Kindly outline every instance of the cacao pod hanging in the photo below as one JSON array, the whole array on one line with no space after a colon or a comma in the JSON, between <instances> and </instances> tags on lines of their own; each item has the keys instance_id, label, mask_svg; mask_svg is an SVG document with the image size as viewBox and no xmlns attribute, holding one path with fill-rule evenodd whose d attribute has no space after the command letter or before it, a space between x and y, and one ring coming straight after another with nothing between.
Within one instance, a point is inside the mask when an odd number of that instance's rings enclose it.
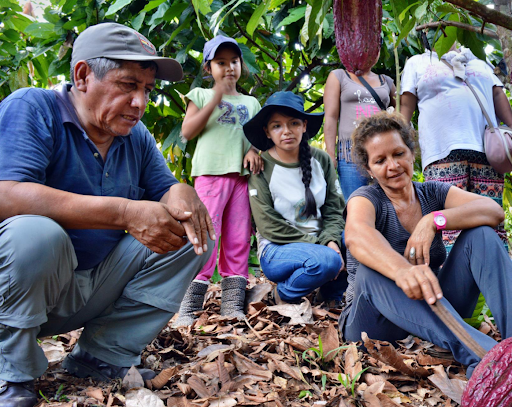
<instances>
[{"instance_id":1,"label":"cacao pod hanging","mask_svg":"<svg viewBox=\"0 0 512 407\"><path fill-rule=\"evenodd\" d=\"M462 396L461 407L501 407L512 406L512 337L504 340L493 347L478 364L469 380Z\"/></svg>"},{"instance_id":2,"label":"cacao pod hanging","mask_svg":"<svg viewBox=\"0 0 512 407\"><path fill-rule=\"evenodd\" d=\"M371 69L373 65L376 61L379 53L381 44L382 12L382 0L334 0L333 8L336 45L339 56L341 61L347 70L359 76L365 71Z\"/></svg>"}]
</instances>

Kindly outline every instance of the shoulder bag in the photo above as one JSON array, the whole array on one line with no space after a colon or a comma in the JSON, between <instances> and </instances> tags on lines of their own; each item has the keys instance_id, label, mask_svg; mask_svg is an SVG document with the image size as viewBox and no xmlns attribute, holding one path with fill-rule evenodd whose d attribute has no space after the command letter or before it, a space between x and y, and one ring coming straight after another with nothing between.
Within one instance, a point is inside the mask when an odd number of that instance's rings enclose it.
<instances>
[{"instance_id":1,"label":"shoulder bag","mask_svg":"<svg viewBox=\"0 0 512 407\"><path fill-rule=\"evenodd\" d=\"M365 86L372 96L379 106L381 110L386 111L386 108L384 104L376 92L362 76L357 77L361 83Z\"/></svg>"},{"instance_id":2,"label":"shoulder bag","mask_svg":"<svg viewBox=\"0 0 512 407\"><path fill-rule=\"evenodd\" d=\"M506 126L502 126L494 127L491 120L475 90L467 80L462 80L468 87L476 98L478 103L487 122L487 125L484 132L484 149L487 159L492 167L499 173L503 174L512 171L512 129ZM441 61L453 70L453 68L449 63L444 60Z\"/></svg>"}]
</instances>

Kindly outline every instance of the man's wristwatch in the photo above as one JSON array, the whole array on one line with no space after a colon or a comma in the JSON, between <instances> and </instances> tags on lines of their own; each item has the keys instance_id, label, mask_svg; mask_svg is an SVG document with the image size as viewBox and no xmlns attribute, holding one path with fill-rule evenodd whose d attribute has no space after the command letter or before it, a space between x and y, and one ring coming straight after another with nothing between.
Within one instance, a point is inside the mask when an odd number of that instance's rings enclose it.
<instances>
[{"instance_id":1,"label":"man's wristwatch","mask_svg":"<svg viewBox=\"0 0 512 407\"><path fill-rule=\"evenodd\" d=\"M445 217L443 213L439 211L435 211L434 213L433 211L434 219L434 223L438 232L446 228L446 224L447 222Z\"/></svg>"}]
</instances>

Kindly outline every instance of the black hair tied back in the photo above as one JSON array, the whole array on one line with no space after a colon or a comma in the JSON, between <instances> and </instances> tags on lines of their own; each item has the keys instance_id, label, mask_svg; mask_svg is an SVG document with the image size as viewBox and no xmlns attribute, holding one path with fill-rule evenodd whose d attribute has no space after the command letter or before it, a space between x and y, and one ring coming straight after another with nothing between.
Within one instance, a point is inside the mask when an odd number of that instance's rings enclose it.
<instances>
[{"instance_id":1,"label":"black hair tied back","mask_svg":"<svg viewBox=\"0 0 512 407\"><path fill-rule=\"evenodd\" d=\"M316 202L312 192L310 189L310 184L312 176L311 157L311 151L308 142L309 137L305 132L300 143L299 153L299 157L300 165L302 172L302 181L305 187L305 206L302 211L301 216L304 216L306 218L316 215L317 211Z\"/></svg>"}]
</instances>

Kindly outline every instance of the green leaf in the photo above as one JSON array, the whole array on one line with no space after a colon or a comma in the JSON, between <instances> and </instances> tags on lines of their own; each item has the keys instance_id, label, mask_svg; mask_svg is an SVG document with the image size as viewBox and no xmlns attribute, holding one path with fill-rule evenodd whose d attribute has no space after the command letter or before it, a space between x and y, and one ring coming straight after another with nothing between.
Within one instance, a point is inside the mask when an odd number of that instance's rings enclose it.
<instances>
[{"instance_id":1,"label":"green leaf","mask_svg":"<svg viewBox=\"0 0 512 407\"><path fill-rule=\"evenodd\" d=\"M152 10L157 7L161 4L165 2L167 0L152 0L144 7L143 12L147 12Z\"/></svg>"},{"instance_id":2,"label":"green leaf","mask_svg":"<svg viewBox=\"0 0 512 407\"><path fill-rule=\"evenodd\" d=\"M416 6L416 5L420 4L420 2L416 2L410 5L401 12L399 16L399 21L402 22L405 18L407 14L407 13L411 8ZM412 15L411 16L412 18Z\"/></svg>"},{"instance_id":3,"label":"green leaf","mask_svg":"<svg viewBox=\"0 0 512 407\"><path fill-rule=\"evenodd\" d=\"M313 5L308 23L308 35L310 39L316 36L320 47L321 46L322 40L323 27L325 20L326 15L328 11L331 6L332 0L322 1L323 2L315 1Z\"/></svg>"},{"instance_id":4,"label":"green leaf","mask_svg":"<svg viewBox=\"0 0 512 407\"><path fill-rule=\"evenodd\" d=\"M252 15L248 23L246 28L249 35L252 36L255 30L258 25L260 20L267 10L270 2L269 0L263 0L263 1L256 9Z\"/></svg>"},{"instance_id":5,"label":"green leaf","mask_svg":"<svg viewBox=\"0 0 512 407\"><path fill-rule=\"evenodd\" d=\"M416 17L412 16L403 27L396 41L396 43L395 47L398 47L401 41L408 36L411 30L413 29L416 22Z\"/></svg>"},{"instance_id":6,"label":"green leaf","mask_svg":"<svg viewBox=\"0 0 512 407\"><path fill-rule=\"evenodd\" d=\"M273 10L280 6L282 4L286 2L288 0L271 0L269 7L269 10Z\"/></svg>"},{"instance_id":7,"label":"green leaf","mask_svg":"<svg viewBox=\"0 0 512 407\"><path fill-rule=\"evenodd\" d=\"M32 20L26 17L22 14L17 14L15 15L14 15L10 18L3 21L4 25L9 28L13 28L19 31L24 32L26 28L32 24L33 22Z\"/></svg>"},{"instance_id":8,"label":"green leaf","mask_svg":"<svg viewBox=\"0 0 512 407\"><path fill-rule=\"evenodd\" d=\"M436 12L439 13L445 14L452 13L457 13L458 11L458 9L452 5L444 3L436 7Z\"/></svg>"},{"instance_id":9,"label":"green leaf","mask_svg":"<svg viewBox=\"0 0 512 407\"><path fill-rule=\"evenodd\" d=\"M282 26L286 26L295 22L305 17L306 11L306 7L308 6L300 6L289 11L289 16L284 19L281 22L277 28L277 29L281 27Z\"/></svg>"},{"instance_id":10,"label":"green leaf","mask_svg":"<svg viewBox=\"0 0 512 407\"><path fill-rule=\"evenodd\" d=\"M231 1L222 7L216 12L212 15L210 27L214 27L212 31L214 36L217 35L219 29L222 24L227 17L236 10L239 5L248 1L249 0L231 0ZM226 8L232 5L235 1L237 1L235 5L227 12L224 15L219 21L220 16L224 10Z\"/></svg>"},{"instance_id":11,"label":"green leaf","mask_svg":"<svg viewBox=\"0 0 512 407\"><path fill-rule=\"evenodd\" d=\"M0 33L0 38L3 42L4 38L2 37L5 37L5 39L13 43L15 43L20 40L20 34L18 31L11 29L7 29Z\"/></svg>"},{"instance_id":12,"label":"green leaf","mask_svg":"<svg viewBox=\"0 0 512 407\"><path fill-rule=\"evenodd\" d=\"M210 2L207 0L192 0L192 3L195 10L199 17L199 13L205 15L211 12Z\"/></svg>"},{"instance_id":13,"label":"green leaf","mask_svg":"<svg viewBox=\"0 0 512 407\"><path fill-rule=\"evenodd\" d=\"M324 19L323 24L323 37L326 38L330 38L334 33L334 18L332 14L327 14Z\"/></svg>"},{"instance_id":14,"label":"green leaf","mask_svg":"<svg viewBox=\"0 0 512 407\"><path fill-rule=\"evenodd\" d=\"M132 28L136 30L137 31L139 31L144 21L146 14L146 13L147 12L143 11L135 17L132 21Z\"/></svg>"},{"instance_id":15,"label":"green leaf","mask_svg":"<svg viewBox=\"0 0 512 407\"><path fill-rule=\"evenodd\" d=\"M182 15L185 10L189 7L189 4L185 3L174 3L165 13L162 18L166 21L171 22L176 18Z\"/></svg>"},{"instance_id":16,"label":"green leaf","mask_svg":"<svg viewBox=\"0 0 512 407\"><path fill-rule=\"evenodd\" d=\"M43 83L47 83L48 78L47 75L49 66L47 60L44 56L41 56L37 58L32 60L35 69L39 77L38 80Z\"/></svg>"},{"instance_id":17,"label":"green leaf","mask_svg":"<svg viewBox=\"0 0 512 407\"><path fill-rule=\"evenodd\" d=\"M248 47L244 44L239 43L238 45L242 51L242 55L244 62L247 66L252 74L258 73L262 72L258 65L256 60L256 56L252 53L249 47Z\"/></svg>"},{"instance_id":18,"label":"green leaf","mask_svg":"<svg viewBox=\"0 0 512 407\"><path fill-rule=\"evenodd\" d=\"M55 28L54 24L39 22L35 22L26 27L24 31L26 34L36 38L47 38L54 34Z\"/></svg>"},{"instance_id":19,"label":"green leaf","mask_svg":"<svg viewBox=\"0 0 512 407\"><path fill-rule=\"evenodd\" d=\"M120 10L124 7L131 3L131 0L116 0L115 3L110 6L105 15L108 16L114 14Z\"/></svg>"},{"instance_id":20,"label":"green leaf","mask_svg":"<svg viewBox=\"0 0 512 407\"><path fill-rule=\"evenodd\" d=\"M484 48L485 48L486 44L478 38L477 34L471 31L463 30L462 37L463 39L462 44L468 47L473 53L476 56L480 59L486 61L486 56Z\"/></svg>"},{"instance_id":21,"label":"green leaf","mask_svg":"<svg viewBox=\"0 0 512 407\"><path fill-rule=\"evenodd\" d=\"M416 9L414 13L415 16L417 20L421 20L425 16L427 12L428 2L424 2L424 3L419 5Z\"/></svg>"},{"instance_id":22,"label":"green leaf","mask_svg":"<svg viewBox=\"0 0 512 407\"><path fill-rule=\"evenodd\" d=\"M185 149L185 145L182 140L180 136L181 132L181 124L178 126L174 126L170 133L169 134L166 138L162 146L161 150L165 152L168 148L172 146L177 145L183 150Z\"/></svg>"},{"instance_id":23,"label":"green leaf","mask_svg":"<svg viewBox=\"0 0 512 407\"><path fill-rule=\"evenodd\" d=\"M311 9L307 23L308 23L308 37L313 38L317 33L319 31L320 25L322 21L317 21L320 19L323 19L323 9L322 7L323 1L317 1L312 4Z\"/></svg>"},{"instance_id":24,"label":"green leaf","mask_svg":"<svg viewBox=\"0 0 512 407\"><path fill-rule=\"evenodd\" d=\"M450 51L449 50L455 42L457 38L457 27L445 27L444 30L445 35L441 35L441 37L436 41L435 45L435 49L437 53L439 58L447 52ZM451 21L459 21L458 15L452 14L449 19Z\"/></svg>"},{"instance_id":25,"label":"green leaf","mask_svg":"<svg viewBox=\"0 0 512 407\"><path fill-rule=\"evenodd\" d=\"M302 390L299 394L298 398L303 399L301 398L310 397L312 396L312 393L310 391L306 390Z\"/></svg>"},{"instance_id":26,"label":"green leaf","mask_svg":"<svg viewBox=\"0 0 512 407\"><path fill-rule=\"evenodd\" d=\"M169 5L166 3L162 3L158 8L156 12L153 13L150 20L147 24L150 25L150 31L151 31L159 24L160 24L163 19L164 16L169 9Z\"/></svg>"},{"instance_id":27,"label":"green leaf","mask_svg":"<svg viewBox=\"0 0 512 407\"><path fill-rule=\"evenodd\" d=\"M161 48L160 50L170 45L171 43L178 34L184 29L188 27L189 27L190 23L194 17L193 15L189 15L189 16L181 25L174 29L174 30L167 41L166 42Z\"/></svg>"},{"instance_id":28,"label":"green leaf","mask_svg":"<svg viewBox=\"0 0 512 407\"><path fill-rule=\"evenodd\" d=\"M464 321L473 327L477 329L479 328L481 324L484 320L484 314L488 316L489 310L486 301L482 294L480 294L478 300L476 307L471 318L465 318Z\"/></svg>"},{"instance_id":29,"label":"green leaf","mask_svg":"<svg viewBox=\"0 0 512 407\"><path fill-rule=\"evenodd\" d=\"M3 55L7 54L11 56L16 56L18 52L18 51L17 47L13 44L8 42L1 41L0 44L1 51Z\"/></svg>"},{"instance_id":30,"label":"green leaf","mask_svg":"<svg viewBox=\"0 0 512 407\"><path fill-rule=\"evenodd\" d=\"M16 90L21 88L28 87L28 75L24 68L20 69L19 69L12 74L9 80L9 86L12 92Z\"/></svg>"},{"instance_id":31,"label":"green leaf","mask_svg":"<svg viewBox=\"0 0 512 407\"><path fill-rule=\"evenodd\" d=\"M408 6L408 4L407 0L390 0L390 4L392 9L394 22L395 21L397 24L398 28L401 28L401 21L399 18L400 13Z\"/></svg>"},{"instance_id":32,"label":"green leaf","mask_svg":"<svg viewBox=\"0 0 512 407\"><path fill-rule=\"evenodd\" d=\"M18 2L10 0L0 0L0 7L4 7L12 10L13 11L19 11L21 12L23 10L21 6L20 6Z\"/></svg>"}]
</instances>

